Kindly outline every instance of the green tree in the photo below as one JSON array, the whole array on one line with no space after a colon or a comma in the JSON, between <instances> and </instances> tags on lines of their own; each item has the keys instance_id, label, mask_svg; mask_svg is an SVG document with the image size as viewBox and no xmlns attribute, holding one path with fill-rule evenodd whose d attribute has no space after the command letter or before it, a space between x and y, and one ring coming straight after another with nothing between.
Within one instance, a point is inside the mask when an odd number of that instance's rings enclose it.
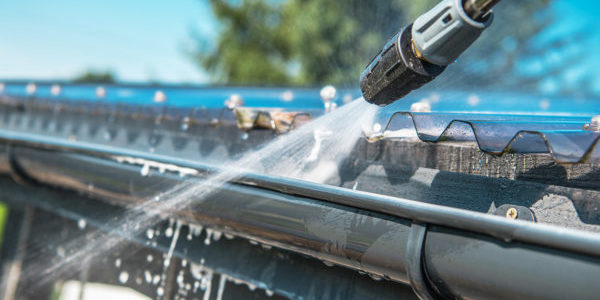
<instances>
[{"instance_id":1,"label":"green tree","mask_svg":"<svg viewBox=\"0 0 600 300\"><path fill-rule=\"evenodd\" d=\"M328 83L344 87L356 87L359 75L372 56L376 54L390 37L420 14L436 4L437 0L412 1L406 0L351 0L339 1L317 0L210 0L216 18L220 23L220 33L214 45L205 40L198 41L201 46L196 56L199 65L211 74L215 82L233 84L322 85ZM519 68L519 63L527 58L542 55L548 47L541 47L532 39L552 22L552 16L547 8L552 0L504 2L495 7L496 21L480 40L460 58L460 63L452 65L444 75L447 79L439 85L456 87L509 84L517 86L522 84L524 78L530 81L526 85L534 85L540 80L539 76L528 78Z\"/></svg>"},{"instance_id":2,"label":"green tree","mask_svg":"<svg viewBox=\"0 0 600 300\"><path fill-rule=\"evenodd\" d=\"M112 71L98 71L90 69L79 75L75 77L72 81L76 83L86 83L107 84L111 84L116 82L116 77Z\"/></svg>"},{"instance_id":3,"label":"green tree","mask_svg":"<svg viewBox=\"0 0 600 300\"><path fill-rule=\"evenodd\" d=\"M288 38L285 34L285 29L281 25L282 15L281 5L259 0L243 0L236 4L232 4L227 1L211 0L211 4L216 18L221 21L222 28L216 46L211 47L207 45L206 41L201 41L201 50L195 55L201 66L211 73L215 81L219 83L250 84L285 84L290 82L292 77L288 71L292 52Z\"/></svg>"}]
</instances>

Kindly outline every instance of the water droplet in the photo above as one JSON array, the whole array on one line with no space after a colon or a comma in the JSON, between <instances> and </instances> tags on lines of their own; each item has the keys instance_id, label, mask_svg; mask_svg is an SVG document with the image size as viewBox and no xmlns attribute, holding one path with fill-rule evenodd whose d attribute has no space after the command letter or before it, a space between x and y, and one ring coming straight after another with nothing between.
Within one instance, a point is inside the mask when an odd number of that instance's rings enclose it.
<instances>
[{"instance_id":1,"label":"water droplet","mask_svg":"<svg viewBox=\"0 0 600 300\"><path fill-rule=\"evenodd\" d=\"M146 234L147 238L149 239L153 239L154 235L154 230L152 229L147 229Z\"/></svg>"},{"instance_id":2,"label":"water droplet","mask_svg":"<svg viewBox=\"0 0 600 300\"><path fill-rule=\"evenodd\" d=\"M144 164L140 171L140 173L142 176L146 176L148 175L150 170L150 166L148 164Z\"/></svg>"},{"instance_id":3,"label":"water droplet","mask_svg":"<svg viewBox=\"0 0 600 300\"><path fill-rule=\"evenodd\" d=\"M243 140L247 140L249 136L247 132L243 132L241 135L241 139Z\"/></svg>"},{"instance_id":4,"label":"water droplet","mask_svg":"<svg viewBox=\"0 0 600 300\"><path fill-rule=\"evenodd\" d=\"M120 268L122 262L120 258L117 258L115 261L115 267Z\"/></svg>"},{"instance_id":5,"label":"water droplet","mask_svg":"<svg viewBox=\"0 0 600 300\"><path fill-rule=\"evenodd\" d=\"M373 126L373 131L376 133L380 132L382 127L381 124L377 123L376 122Z\"/></svg>"},{"instance_id":6,"label":"water droplet","mask_svg":"<svg viewBox=\"0 0 600 300\"><path fill-rule=\"evenodd\" d=\"M190 119L189 117L185 117L183 120L182 124L181 125L181 130L183 131L187 131L189 129Z\"/></svg>"},{"instance_id":7,"label":"water droplet","mask_svg":"<svg viewBox=\"0 0 600 300\"><path fill-rule=\"evenodd\" d=\"M106 95L106 91L104 87L100 86L99 85L96 89L95 94L96 92L96 97L99 98L104 98Z\"/></svg>"},{"instance_id":8,"label":"water droplet","mask_svg":"<svg viewBox=\"0 0 600 300\"><path fill-rule=\"evenodd\" d=\"M36 92L37 88L37 87L34 83L30 83L26 85L26 92L28 95L32 95Z\"/></svg>"},{"instance_id":9,"label":"water droplet","mask_svg":"<svg viewBox=\"0 0 600 300\"><path fill-rule=\"evenodd\" d=\"M152 282L154 285L158 284L160 280L160 276L157 274L155 275L154 276Z\"/></svg>"},{"instance_id":10,"label":"water droplet","mask_svg":"<svg viewBox=\"0 0 600 300\"><path fill-rule=\"evenodd\" d=\"M153 100L156 103L162 103L166 101L167 100L167 96L166 95L163 91L159 90L157 90L154 95Z\"/></svg>"},{"instance_id":11,"label":"water droplet","mask_svg":"<svg viewBox=\"0 0 600 300\"><path fill-rule=\"evenodd\" d=\"M223 235L221 231L214 230L212 236L214 241L219 241L222 236Z\"/></svg>"},{"instance_id":12,"label":"water droplet","mask_svg":"<svg viewBox=\"0 0 600 300\"><path fill-rule=\"evenodd\" d=\"M184 286L184 275L182 271L180 272L179 272L177 276L176 281L179 287L180 287Z\"/></svg>"},{"instance_id":13,"label":"water droplet","mask_svg":"<svg viewBox=\"0 0 600 300\"><path fill-rule=\"evenodd\" d=\"M123 284L124 284L128 281L129 275L127 272L124 271L119 274L119 282Z\"/></svg>"},{"instance_id":14,"label":"water droplet","mask_svg":"<svg viewBox=\"0 0 600 300\"><path fill-rule=\"evenodd\" d=\"M60 85L56 84L54 84L53 86L52 84L50 91L53 96L57 96L60 95L61 91L61 89Z\"/></svg>"},{"instance_id":15,"label":"water droplet","mask_svg":"<svg viewBox=\"0 0 600 300\"><path fill-rule=\"evenodd\" d=\"M165 232L165 236L167 237L171 237L173 234L173 229L172 227L168 227Z\"/></svg>"},{"instance_id":16,"label":"water droplet","mask_svg":"<svg viewBox=\"0 0 600 300\"><path fill-rule=\"evenodd\" d=\"M291 102L294 98L294 93L290 90L285 90L281 95L281 99L285 102Z\"/></svg>"},{"instance_id":17,"label":"water droplet","mask_svg":"<svg viewBox=\"0 0 600 300\"><path fill-rule=\"evenodd\" d=\"M323 87L320 92L320 96L323 102L328 103L334 100L337 96L337 92L336 88L331 85L326 85L328 86Z\"/></svg>"},{"instance_id":18,"label":"water droplet","mask_svg":"<svg viewBox=\"0 0 600 300\"><path fill-rule=\"evenodd\" d=\"M542 99L539 103L539 108L542 110L548 110L551 104L549 100L547 99Z\"/></svg>"},{"instance_id":19,"label":"water droplet","mask_svg":"<svg viewBox=\"0 0 600 300\"><path fill-rule=\"evenodd\" d=\"M153 256L149 254L146 258L147 262L152 262L153 260Z\"/></svg>"},{"instance_id":20,"label":"water droplet","mask_svg":"<svg viewBox=\"0 0 600 300\"><path fill-rule=\"evenodd\" d=\"M334 266L334 263L324 260L323 259L323 263L327 266L330 267Z\"/></svg>"},{"instance_id":21,"label":"water droplet","mask_svg":"<svg viewBox=\"0 0 600 300\"><path fill-rule=\"evenodd\" d=\"M162 296L164 294L164 290L163 287L158 287L156 291L156 292L158 296Z\"/></svg>"},{"instance_id":22,"label":"water droplet","mask_svg":"<svg viewBox=\"0 0 600 300\"><path fill-rule=\"evenodd\" d=\"M147 283L151 283L152 281L152 275L149 270L145 270L144 273L145 280Z\"/></svg>"},{"instance_id":23,"label":"water droplet","mask_svg":"<svg viewBox=\"0 0 600 300\"><path fill-rule=\"evenodd\" d=\"M268 290L265 290L265 294L269 297L272 297L274 295L274 291L270 290L266 289Z\"/></svg>"},{"instance_id":24,"label":"water droplet","mask_svg":"<svg viewBox=\"0 0 600 300\"><path fill-rule=\"evenodd\" d=\"M78 228L82 230L86 228L87 224L85 219L81 218L83 219L79 219L77 225L78 223Z\"/></svg>"},{"instance_id":25,"label":"water droplet","mask_svg":"<svg viewBox=\"0 0 600 300\"><path fill-rule=\"evenodd\" d=\"M382 280L382 277L378 275L373 274L369 274L369 275L373 280L378 281Z\"/></svg>"}]
</instances>

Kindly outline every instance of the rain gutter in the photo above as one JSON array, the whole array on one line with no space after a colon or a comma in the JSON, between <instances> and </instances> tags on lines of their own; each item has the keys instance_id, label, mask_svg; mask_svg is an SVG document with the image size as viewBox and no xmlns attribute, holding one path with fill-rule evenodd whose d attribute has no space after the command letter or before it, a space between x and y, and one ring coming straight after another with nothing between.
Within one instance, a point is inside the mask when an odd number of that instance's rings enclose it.
<instances>
[{"instance_id":1,"label":"rain gutter","mask_svg":"<svg viewBox=\"0 0 600 300\"><path fill-rule=\"evenodd\" d=\"M409 284L421 299L457 298L497 299L501 298L592 299L600 293L600 287L595 283L600 276L600 235L518 220L508 220L496 216L292 179L258 174L243 174L220 188L207 198L181 210L167 213L192 221L214 226L242 237L314 257L324 261L369 273L374 277ZM78 191L127 206L142 202L165 187L185 180L176 171L153 172L151 176L140 176L140 169L149 162L172 166L198 172L187 176L187 180L220 171L217 167L171 157L14 131L0 130L0 145L6 153L0 160L0 170L25 184L52 186ZM94 184L94 190L87 189L90 183ZM123 157L132 158L124 162Z\"/></svg>"}]
</instances>

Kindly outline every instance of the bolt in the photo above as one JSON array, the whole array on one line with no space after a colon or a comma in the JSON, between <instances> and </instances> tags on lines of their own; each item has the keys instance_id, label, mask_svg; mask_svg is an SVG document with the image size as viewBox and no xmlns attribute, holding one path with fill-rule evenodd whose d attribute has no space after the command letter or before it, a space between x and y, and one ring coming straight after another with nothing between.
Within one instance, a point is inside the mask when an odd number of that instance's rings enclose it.
<instances>
[{"instance_id":1,"label":"bolt","mask_svg":"<svg viewBox=\"0 0 600 300\"><path fill-rule=\"evenodd\" d=\"M512 207L508 209L506 213L506 218L512 220L513 220L517 219L518 215L518 211L514 208Z\"/></svg>"}]
</instances>

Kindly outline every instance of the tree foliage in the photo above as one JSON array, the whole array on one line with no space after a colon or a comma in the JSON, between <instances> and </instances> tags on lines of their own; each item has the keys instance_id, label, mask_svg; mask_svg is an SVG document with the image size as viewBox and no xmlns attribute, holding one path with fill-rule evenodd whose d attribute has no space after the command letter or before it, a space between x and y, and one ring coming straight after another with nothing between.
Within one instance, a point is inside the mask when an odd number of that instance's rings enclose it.
<instances>
[{"instance_id":1,"label":"tree foliage","mask_svg":"<svg viewBox=\"0 0 600 300\"><path fill-rule=\"evenodd\" d=\"M116 77L112 71L104 71L88 70L83 73L77 76L73 80L74 83L80 83L111 84L116 82Z\"/></svg>"},{"instance_id":2,"label":"tree foliage","mask_svg":"<svg viewBox=\"0 0 600 300\"><path fill-rule=\"evenodd\" d=\"M195 56L200 66L209 72L217 83L252 85L322 85L327 83L345 87L356 87L359 75L372 56L378 52L388 38L419 15L436 4L437 0L412 1L406 0L348 0L340 1L318 0L210 0L213 11L220 24L220 33L212 45L207 41L199 41L200 48ZM497 86L502 85L525 86L534 85L544 78L523 72L520 63L530 58L542 55L551 47L559 46L561 39L542 46L535 38L553 21L548 8L552 0L504 1L495 8L496 20L479 41L460 58L460 62L449 67L442 86L460 87L478 85Z\"/></svg>"}]
</instances>

